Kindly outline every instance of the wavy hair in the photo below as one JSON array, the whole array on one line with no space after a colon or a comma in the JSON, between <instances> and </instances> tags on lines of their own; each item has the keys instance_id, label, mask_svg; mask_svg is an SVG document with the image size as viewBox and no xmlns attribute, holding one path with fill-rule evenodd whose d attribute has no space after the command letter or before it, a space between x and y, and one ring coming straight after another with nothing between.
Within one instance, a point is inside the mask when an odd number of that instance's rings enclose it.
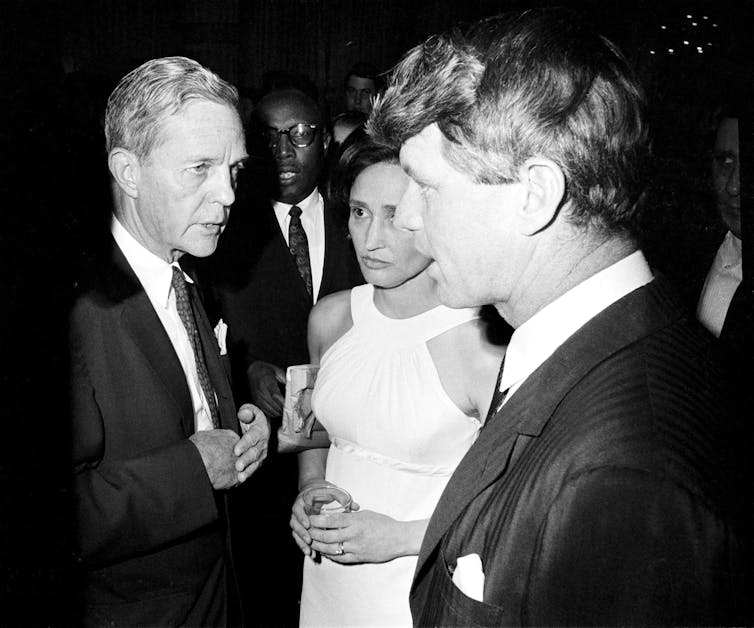
<instances>
[{"instance_id":1,"label":"wavy hair","mask_svg":"<svg viewBox=\"0 0 754 628\"><path fill-rule=\"evenodd\" d=\"M350 191L354 182L361 172L370 166L380 163L399 164L399 151L394 147L379 143L366 134L363 129L355 129L346 139L340 148L337 161L332 171L328 184L328 199L333 205L337 211L344 215L348 214Z\"/></svg>"},{"instance_id":2,"label":"wavy hair","mask_svg":"<svg viewBox=\"0 0 754 628\"><path fill-rule=\"evenodd\" d=\"M237 110L239 99L237 89L194 60L184 57L175 56L150 60L125 75L108 98L105 119L106 148L108 152L116 147L128 149L141 158L147 156L154 146L163 120L179 111L193 100L206 100L225 105Z\"/></svg>"},{"instance_id":3,"label":"wavy hair","mask_svg":"<svg viewBox=\"0 0 754 628\"><path fill-rule=\"evenodd\" d=\"M552 8L509 13L478 22L466 31L457 29L431 38L408 52L391 73L389 88L375 105L367 127L376 140L396 147L435 122L444 135L443 156L457 170L469 173L477 184L511 184L525 161L533 156L553 160L566 177L566 201L572 201L568 217L574 224L615 232L633 232L638 219L637 203L643 189L645 164L649 149L644 93L628 64L615 45L595 31L582 15L566 9Z\"/></svg>"}]
</instances>

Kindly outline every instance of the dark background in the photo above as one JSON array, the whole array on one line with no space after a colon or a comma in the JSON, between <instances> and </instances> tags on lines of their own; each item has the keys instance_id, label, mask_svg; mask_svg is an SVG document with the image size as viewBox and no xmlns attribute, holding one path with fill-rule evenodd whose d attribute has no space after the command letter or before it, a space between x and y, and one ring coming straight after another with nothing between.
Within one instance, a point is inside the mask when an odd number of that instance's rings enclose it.
<instances>
[{"instance_id":1,"label":"dark background","mask_svg":"<svg viewBox=\"0 0 754 628\"><path fill-rule=\"evenodd\" d=\"M5 305L0 357L2 364L0 491L0 625L74 625L76 567L69 549L71 530L68 478L67 359L65 323L76 271L88 258L81 255L107 217L107 183L100 119L107 94L123 74L149 58L184 53L212 68L252 100L267 72L280 70L307 74L332 112L339 111L344 72L356 61L368 61L387 71L411 45L460 21L469 21L508 9L547 3L481 0L210 0L25 2L0 0L0 212L0 289ZM706 171L705 117L709 104L738 81L752 82L753 3L645 0L561 2L581 7L619 44L641 73L650 97L656 154L648 180L647 247L657 264L679 262L688 252L673 245L710 219Z\"/></svg>"}]
</instances>

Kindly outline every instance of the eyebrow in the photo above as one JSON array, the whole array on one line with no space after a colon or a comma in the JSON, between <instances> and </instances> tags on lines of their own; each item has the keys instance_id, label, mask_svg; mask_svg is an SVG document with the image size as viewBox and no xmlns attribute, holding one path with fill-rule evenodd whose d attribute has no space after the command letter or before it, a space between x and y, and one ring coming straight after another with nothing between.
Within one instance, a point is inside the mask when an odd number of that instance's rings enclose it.
<instances>
[{"instance_id":1,"label":"eyebrow","mask_svg":"<svg viewBox=\"0 0 754 628\"><path fill-rule=\"evenodd\" d=\"M188 157L185 160L186 163L206 162L208 163L215 164L221 163L223 160L219 158L198 155ZM228 165L235 166L241 164L245 164L250 158L249 154L245 154L245 155L235 160Z\"/></svg>"}]
</instances>

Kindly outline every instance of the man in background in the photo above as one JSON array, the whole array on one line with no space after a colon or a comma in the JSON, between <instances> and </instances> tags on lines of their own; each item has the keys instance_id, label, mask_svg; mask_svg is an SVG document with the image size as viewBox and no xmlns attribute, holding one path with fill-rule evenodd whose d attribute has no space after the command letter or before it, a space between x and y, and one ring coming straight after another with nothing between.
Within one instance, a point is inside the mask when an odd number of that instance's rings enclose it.
<instances>
[{"instance_id":1,"label":"man in background","mask_svg":"<svg viewBox=\"0 0 754 628\"><path fill-rule=\"evenodd\" d=\"M253 138L267 167L260 174L266 178L239 204L222 239L217 255L209 260L207 279L229 328L229 349L234 365L236 396L251 400L265 412L275 428L280 426L287 366L308 363L307 326L309 311L319 298L363 282L347 232L347 215L336 215L319 189L330 136L318 105L305 91L291 87L279 87L260 98L254 113ZM261 547L254 540L246 552L239 550L237 563L247 597L260 624L293 625L298 622L298 602L301 586L301 555L289 533L290 505L298 493L297 461L294 455L276 455L273 448L265 468L234 497L234 509L252 535L239 540L264 539ZM269 569L281 577L270 577ZM260 607L259 599L268 602Z\"/></svg>"},{"instance_id":2,"label":"man in background","mask_svg":"<svg viewBox=\"0 0 754 628\"><path fill-rule=\"evenodd\" d=\"M375 67L365 62L359 62L350 68L344 81L344 86L346 111L358 111L368 116L371 112L375 98L382 92L382 81Z\"/></svg>"},{"instance_id":3,"label":"man in background","mask_svg":"<svg viewBox=\"0 0 754 628\"><path fill-rule=\"evenodd\" d=\"M740 337L735 340L727 336L741 334L744 330L731 331L730 327L737 315L731 308L741 307L740 298L733 304L734 298L743 280L742 203L746 202L742 195L741 182L741 152L739 144L740 114L738 110L747 105L742 103L737 106L729 106L720 110L711 157L712 185L717 212L726 232L710 266L698 302L697 315L701 323L714 335L730 345L734 345L743 341ZM751 349L750 332L746 349ZM729 346L733 350L740 351L743 347Z\"/></svg>"}]
</instances>

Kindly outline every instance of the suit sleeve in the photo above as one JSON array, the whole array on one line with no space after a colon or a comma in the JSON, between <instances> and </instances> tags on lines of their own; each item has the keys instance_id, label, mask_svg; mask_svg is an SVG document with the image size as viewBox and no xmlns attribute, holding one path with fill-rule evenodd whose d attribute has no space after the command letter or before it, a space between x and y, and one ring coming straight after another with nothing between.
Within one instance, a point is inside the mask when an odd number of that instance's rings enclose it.
<instances>
[{"instance_id":1,"label":"suit sleeve","mask_svg":"<svg viewBox=\"0 0 754 628\"><path fill-rule=\"evenodd\" d=\"M217 520L218 514L213 491L198 450L187 438L146 451L135 457L115 460L105 456L106 440L114 437L106 433L104 416L97 397L102 393L95 389L81 342L71 333L71 394L72 438L71 447L73 461L77 551L79 560L95 564L101 564L123 559L167 545ZM109 423L127 419L108 416Z\"/></svg>"},{"instance_id":2,"label":"suit sleeve","mask_svg":"<svg viewBox=\"0 0 754 628\"><path fill-rule=\"evenodd\" d=\"M524 603L525 623L536 625L687 624L725 624L729 618L719 614L733 612L733 540L727 526L697 497L668 479L626 469L599 469L586 472L568 483L558 496L540 530L538 547L529 577L528 596Z\"/></svg>"}]
</instances>

